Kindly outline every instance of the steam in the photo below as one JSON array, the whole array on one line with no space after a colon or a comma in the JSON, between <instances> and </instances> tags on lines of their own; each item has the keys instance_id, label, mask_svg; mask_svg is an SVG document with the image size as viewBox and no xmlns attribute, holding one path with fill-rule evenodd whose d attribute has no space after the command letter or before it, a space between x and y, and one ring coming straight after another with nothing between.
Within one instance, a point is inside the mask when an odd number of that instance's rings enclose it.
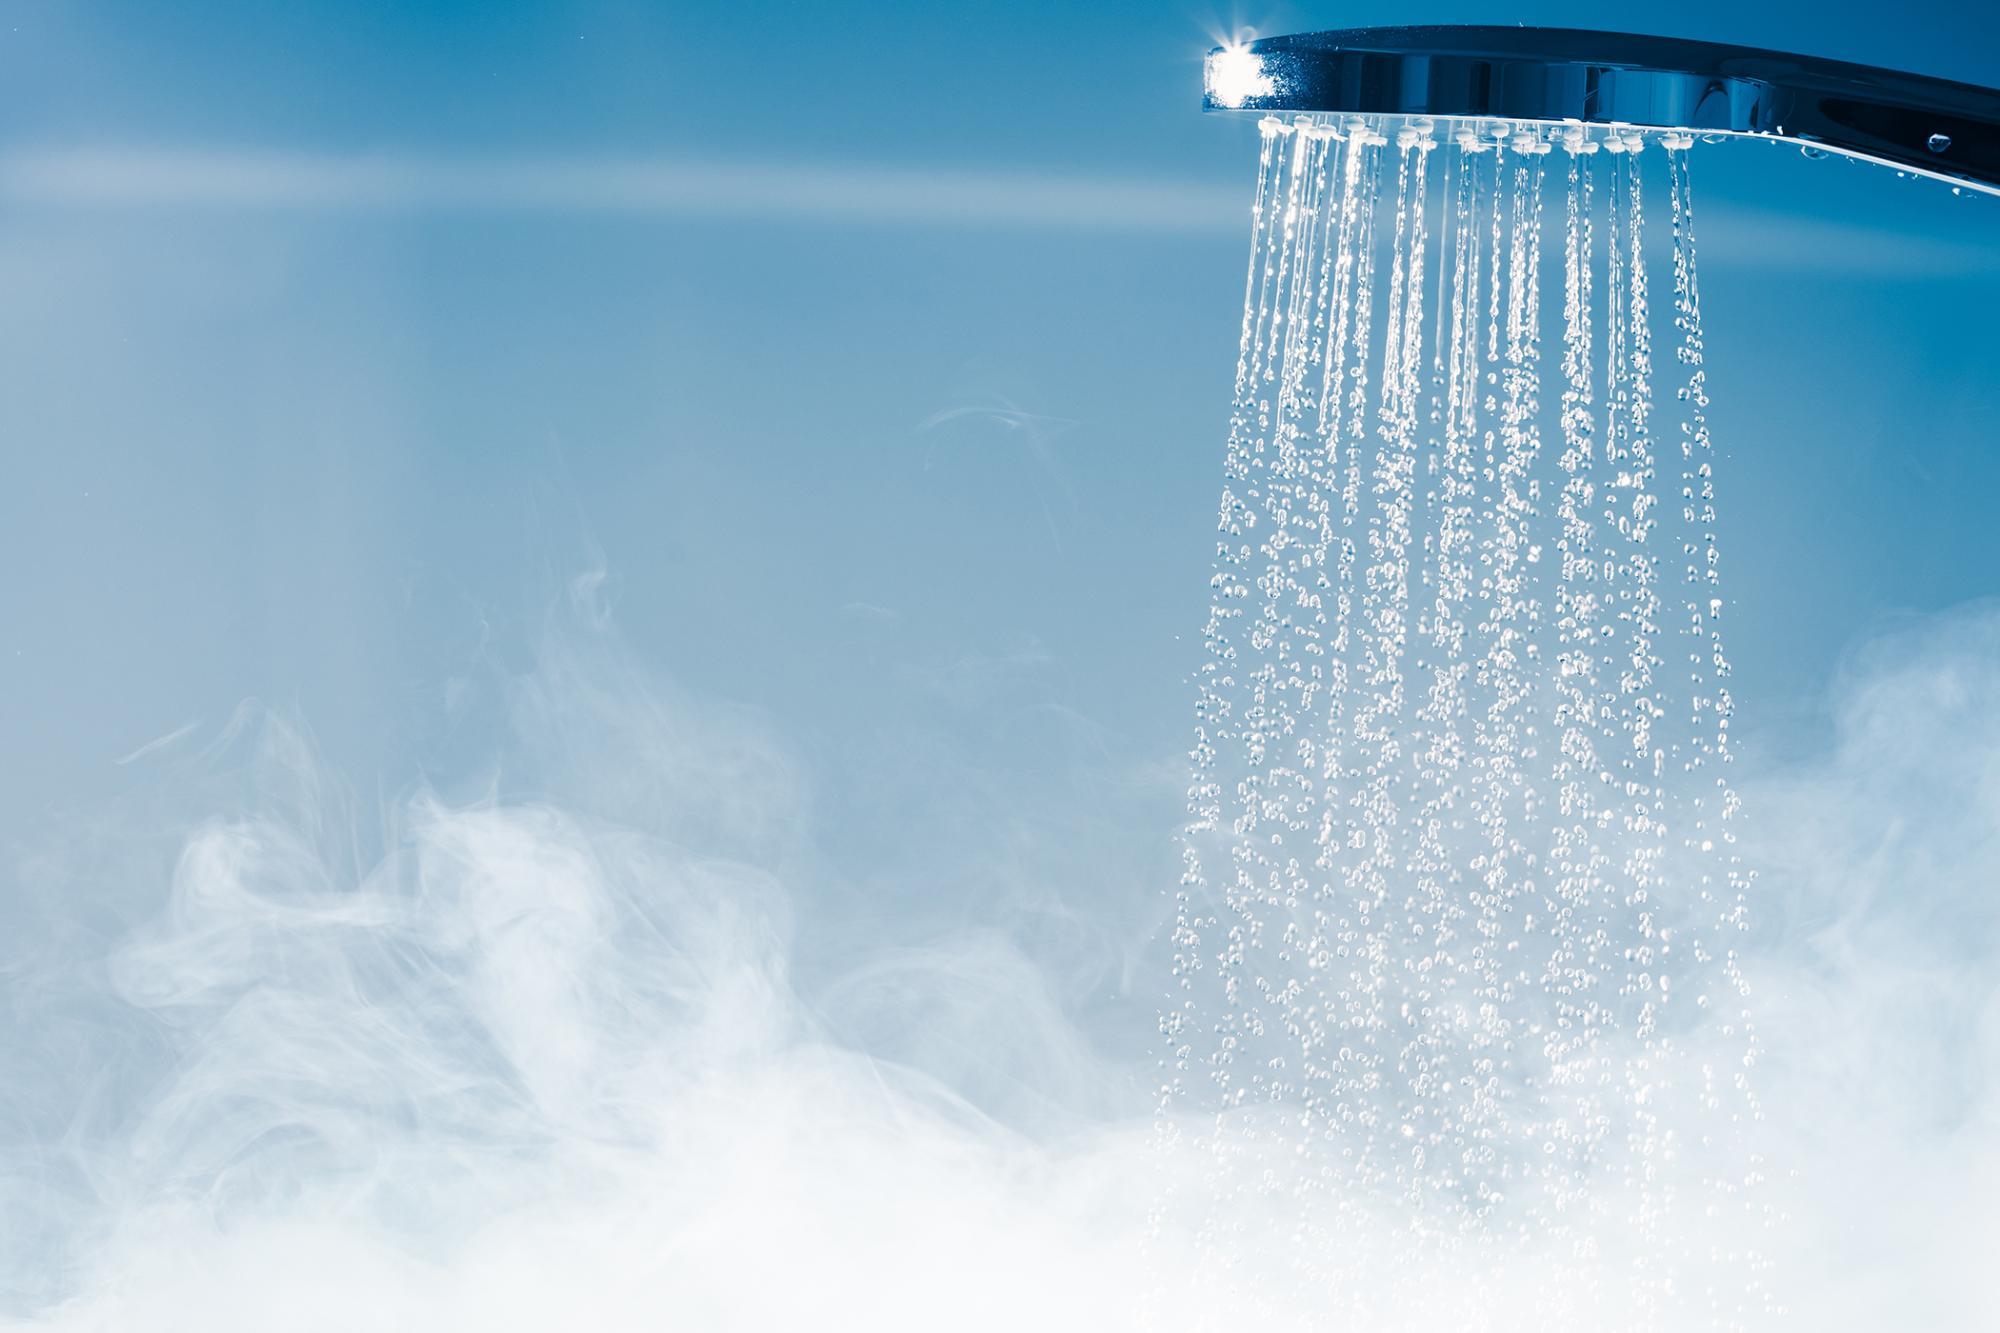
<instances>
[{"instance_id":1,"label":"steam","mask_svg":"<svg viewBox=\"0 0 2000 1333\"><path fill-rule=\"evenodd\" d=\"M1775 1185L1790 1213L1778 1231L1801 1327L1977 1327L2000 1307L1987 1259L2000 1237L1991 1202L2000 1184L2000 783L2000 605L1979 603L1879 632L1850 653L1833 690L1831 752L1807 764L1767 766L1744 785L1754 827L1748 839L1760 862L1760 949L1752 962L1753 997L1766 1043Z\"/></svg>"},{"instance_id":2,"label":"steam","mask_svg":"<svg viewBox=\"0 0 2000 1333\"><path fill-rule=\"evenodd\" d=\"M994 923L802 970L811 895L827 891L807 768L764 718L688 698L649 674L622 646L594 576L570 587L526 674L495 679L503 742L484 766L368 808L325 765L303 720L247 705L205 744L187 729L129 758L149 782L109 810L63 818L18 866L5 952L0 1101L0 1283L13 1329L588 1329L1322 1327L1323 1294L1299 1281L1288 1221L1229 1178L1286 1163L1178 1154L1159 1145L1149 1063L1105 1055L1031 948ZM1745 854L1760 870L1758 935L1746 962L1763 1041L1775 1289L1803 1328L1975 1327L1994 1305L1984 1272L2000 1165L2000 926L1992 893L2000 835L2000 608L1979 605L1883 633L1854 653L1833 695L1834 741L1805 762L1747 764ZM1617 1328L1570 1255L1544 1253L1532 1237L1439 1261L1377 1255L1383 1328ZM1128 940L1149 923L1105 918L1088 885L1059 886L1089 939ZM1157 954L1128 984L1157 994Z\"/></svg>"}]
</instances>

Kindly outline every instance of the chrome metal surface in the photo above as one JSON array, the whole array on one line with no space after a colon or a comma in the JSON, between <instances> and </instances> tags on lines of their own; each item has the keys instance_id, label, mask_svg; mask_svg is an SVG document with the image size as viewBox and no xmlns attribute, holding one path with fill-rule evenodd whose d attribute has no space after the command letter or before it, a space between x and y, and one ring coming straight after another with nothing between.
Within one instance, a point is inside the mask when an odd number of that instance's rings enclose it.
<instances>
[{"instance_id":1,"label":"chrome metal surface","mask_svg":"<svg viewBox=\"0 0 2000 1333\"><path fill-rule=\"evenodd\" d=\"M1781 138L2000 194L2000 91L1919 75L1772 51L1666 38L1568 29L1467 26L1418 26L1349 29L1268 38L1211 51L1206 65L1204 107L1209 110L1397 115L1607 125Z\"/></svg>"}]
</instances>

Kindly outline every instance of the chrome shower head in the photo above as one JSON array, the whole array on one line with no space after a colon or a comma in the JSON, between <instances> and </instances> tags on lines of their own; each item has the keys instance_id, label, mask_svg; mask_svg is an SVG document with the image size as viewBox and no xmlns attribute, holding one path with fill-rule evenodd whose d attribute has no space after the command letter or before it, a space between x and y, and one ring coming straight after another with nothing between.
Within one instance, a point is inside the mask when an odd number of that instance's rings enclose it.
<instances>
[{"instance_id":1,"label":"chrome shower head","mask_svg":"<svg viewBox=\"0 0 2000 1333\"><path fill-rule=\"evenodd\" d=\"M2000 195L2000 91L1929 77L1797 55L1696 41L1569 29L1477 26L1414 26L1347 29L1269 38L1215 49L1206 59L1204 109L1396 116L1556 125L1594 125L1787 139L1810 148L1852 156Z\"/></svg>"}]
</instances>

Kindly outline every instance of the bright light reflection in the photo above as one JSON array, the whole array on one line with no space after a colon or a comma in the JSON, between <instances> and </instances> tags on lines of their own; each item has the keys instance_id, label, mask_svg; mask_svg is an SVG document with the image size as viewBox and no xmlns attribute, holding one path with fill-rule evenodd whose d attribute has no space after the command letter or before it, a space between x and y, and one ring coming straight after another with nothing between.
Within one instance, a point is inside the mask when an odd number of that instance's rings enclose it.
<instances>
[{"instance_id":1,"label":"bright light reflection","mask_svg":"<svg viewBox=\"0 0 2000 1333\"><path fill-rule=\"evenodd\" d=\"M1222 47L1206 57L1205 76L1208 95L1215 104L1229 108L1241 107L1252 98L1272 95L1275 91L1274 80L1265 72L1262 58L1245 47L1231 44Z\"/></svg>"}]
</instances>

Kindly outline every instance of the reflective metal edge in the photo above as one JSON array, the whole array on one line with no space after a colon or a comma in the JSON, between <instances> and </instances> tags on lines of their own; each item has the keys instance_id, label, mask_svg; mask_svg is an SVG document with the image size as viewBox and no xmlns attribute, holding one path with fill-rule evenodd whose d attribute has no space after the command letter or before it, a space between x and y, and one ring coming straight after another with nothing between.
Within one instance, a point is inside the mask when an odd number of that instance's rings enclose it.
<instances>
[{"instance_id":1,"label":"reflective metal edge","mask_svg":"<svg viewBox=\"0 0 2000 1333\"><path fill-rule=\"evenodd\" d=\"M1347 29L1267 38L1211 52L1205 65L1205 111L1342 113L1614 125L1782 138L2000 195L2000 91L1923 76L1793 54L1669 38L1567 29L1470 26L1419 26ZM1230 75L1228 89L1218 89L1218 74Z\"/></svg>"}]
</instances>

